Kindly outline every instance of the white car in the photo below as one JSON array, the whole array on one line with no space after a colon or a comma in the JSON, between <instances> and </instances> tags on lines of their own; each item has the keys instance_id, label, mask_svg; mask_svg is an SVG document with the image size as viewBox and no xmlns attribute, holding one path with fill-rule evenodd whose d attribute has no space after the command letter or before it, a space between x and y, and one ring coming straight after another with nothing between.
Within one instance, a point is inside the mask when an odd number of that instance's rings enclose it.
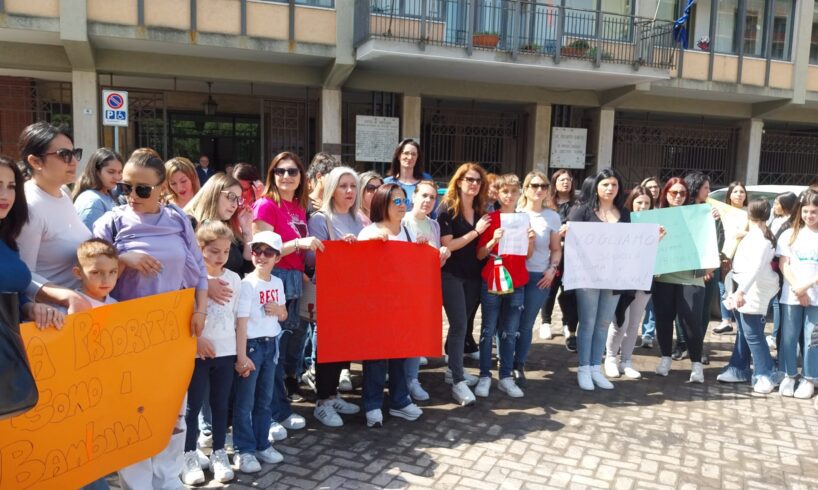
<instances>
[{"instance_id":1,"label":"white car","mask_svg":"<svg viewBox=\"0 0 818 490\"><path fill-rule=\"evenodd\" d=\"M799 196L801 192L807 189L807 186L789 185L750 185L745 188L748 195L748 202L755 199L762 198L767 199L771 205L775 198L780 195L787 192L792 192ZM709 197L718 201L725 202L727 187L710 192Z\"/></svg>"}]
</instances>

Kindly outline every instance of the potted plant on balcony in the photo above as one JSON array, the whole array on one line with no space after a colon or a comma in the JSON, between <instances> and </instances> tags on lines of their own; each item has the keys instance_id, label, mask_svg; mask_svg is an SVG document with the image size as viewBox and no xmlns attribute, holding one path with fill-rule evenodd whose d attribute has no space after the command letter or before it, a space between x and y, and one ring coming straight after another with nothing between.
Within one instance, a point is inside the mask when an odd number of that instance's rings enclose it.
<instances>
[{"instance_id":1,"label":"potted plant on balcony","mask_svg":"<svg viewBox=\"0 0 818 490\"><path fill-rule=\"evenodd\" d=\"M562 47L560 51L561 56L570 57L585 57L587 53L590 48L590 44L585 40L579 39L572 42L566 46Z\"/></svg>"},{"instance_id":2,"label":"potted plant on balcony","mask_svg":"<svg viewBox=\"0 0 818 490\"><path fill-rule=\"evenodd\" d=\"M499 43L500 37L497 32L486 31L481 32L475 32L473 35L473 46L477 47L488 48L495 49Z\"/></svg>"}]
</instances>

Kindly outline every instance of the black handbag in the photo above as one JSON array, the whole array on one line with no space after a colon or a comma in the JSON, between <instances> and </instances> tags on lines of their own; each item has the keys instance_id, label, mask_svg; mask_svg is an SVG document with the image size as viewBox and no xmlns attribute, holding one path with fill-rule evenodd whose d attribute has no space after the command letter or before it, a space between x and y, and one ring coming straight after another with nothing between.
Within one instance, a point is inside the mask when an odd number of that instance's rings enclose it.
<instances>
[{"instance_id":1,"label":"black handbag","mask_svg":"<svg viewBox=\"0 0 818 490\"><path fill-rule=\"evenodd\" d=\"M17 293L0 293L0 420L24 413L34 407L38 401L38 390L32 374L20 333L19 302Z\"/></svg>"}]
</instances>

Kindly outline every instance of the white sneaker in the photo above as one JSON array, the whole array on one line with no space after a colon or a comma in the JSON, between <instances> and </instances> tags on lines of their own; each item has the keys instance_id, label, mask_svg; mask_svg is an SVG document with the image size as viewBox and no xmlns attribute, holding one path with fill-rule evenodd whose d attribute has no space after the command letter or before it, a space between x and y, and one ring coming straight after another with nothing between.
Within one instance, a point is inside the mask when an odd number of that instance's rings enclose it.
<instances>
[{"instance_id":1,"label":"white sneaker","mask_svg":"<svg viewBox=\"0 0 818 490\"><path fill-rule=\"evenodd\" d=\"M782 396L793 397L796 384L796 381L794 377L786 376L780 384L779 389L779 394Z\"/></svg>"},{"instance_id":2,"label":"white sneaker","mask_svg":"<svg viewBox=\"0 0 818 490\"><path fill-rule=\"evenodd\" d=\"M640 379L642 376L640 372L633 367L631 361L626 361L621 363L622 371L623 369L624 376L630 379Z\"/></svg>"},{"instance_id":3,"label":"white sneaker","mask_svg":"<svg viewBox=\"0 0 818 490\"><path fill-rule=\"evenodd\" d=\"M275 464L279 463L283 461L283 456L271 446L261 451L256 451L256 458L265 463L271 464Z\"/></svg>"},{"instance_id":4,"label":"white sneaker","mask_svg":"<svg viewBox=\"0 0 818 490\"><path fill-rule=\"evenodd\" d=\"M423 388L420 383L418 379L413 379L409 385L409 391L411 396L413 400L420 401L427 401L430 397L428 393Z\"/></svg>"},{"instance_id":5,"label":"white sneaker","mask_svg":"<svg viewBox=\"0 0 818 490\"><path fill-rule=\"evenodd\" d=\"M609 378L616 378L620 377L620 372L619 363L615 357L606 357L604 363L604 369L605 375Z\"/></svg>"},{"instance_id":6,"label":"white sneaker","mask_svg":"<svg viewBox=\"0 0 818 490\"><path fill-rule=\"evenodd\" d=\"M417 420L423 413L422 409L415 404L411 403L403 408L398 409L394 408L390 408L389 413L392 416L405 419L411 421Z\"/></svg>"},{"instance_id":7,"label":"white sneaker","mask_svg":"<svg viewBox=\"0 0 818 490\"><path fill-rule=\"evenodd\" d=\"M491 377L480 377L475 389L474 392L476 396L484 397L488 397L489 395L491 384Z\"/></svg>"},{"instance_id":8,"label":"white sneaker","mask_svg":"<svg viewBox=\"0 0 818 490\"><path fill-rule=\"evenodd\" d=\"M427 357L421 356L419 359L419 366L424 366L428 365L429 362Z\"/></svg>"},{"instance_id":9,"label":"white sneaker","mask_svg":"<svg viewBox=\"0 0 818 490\"><path fill-rule=\"evenodd\" d=\"M593 391L595 389L591 374L591 366L579 366L577 373L577 379L579 387L583 390L589 391Z\"/></svg>"},{"instance_id":10,"label":"white sneaker","mask_svg":"<svg viewBox=\"0 0 818 490\"><path fill-rule=\"evenodd\" d=\"M330 402L335 411L339 414L349 415L356 414L360 412L360 408L358 405L348 402L338 395L334 396Z\"/></svg>"},{"instance_id":11,"label":"white sneaker","mask_svg":"<svg viewBox=\"0 0 818 490\"><path fill-rule=\"evenodd\" d=\"M725 383L742 383L747 382L747 379L740 377L736 374L734 369L727 369L727 370L719 374L716 379L720 382Z\"/></svg>"},{"instance_id":12,"label":"white sneaker","mask_svg":"<svg viewBox=\"0 0 818 490\"><path fill-rule=\"evenodd\" d=\"M366 419L367 427L383 427L383 417L382 413L380 409L372 409L374 410L367 411L365 415Z\"/></svg>"},{"instance_id":13,"label":"white sneaker","mask_svg":"<svg viewBox=\"0 0 818 490\"><path fill-rule=\"evenodd\" d=\"M766 335L766 340L768 347L771 351L776 349L777 348L775 339L772 335L768 335L767 337Z\"/></svg>"},{"instance_id":14,"label":"white sneaker","mask_svg":"<svg viewBox=\"0 0 818 490\"><path fill-rule=\"evenodd\" d=\"M768 394L772 392L775 388L774 384L768 376L759 376L759 377L753 387L753 391L757 393L764 394Z\"/></svg>"},{"instance_id":15,"label":"white sneaker","mask_svg":"<svg viewBox=\"0 0 818 490\"><path fill-rule=\"evenodd\" d=\"M317 419L323 424L329 427L343 427L343 421L334 408L329 400L326 400L322 403L317 404L313 412L316 419Z\"/></svg>"},{"instance_id":16,"label":"white sneaker","mask_svg":"<svg viewBox=\"0 0 818 490\"><path fill-rule=\"evenodd\" d=\"M197 441L198 448L212 448L213 440L212 433L205 433L204 431L200 431Z\"/></svg>"},{"instance_id":17,"label":"white sneaker","mask_svg":"<svg viewBox=\"0 0 818 490\"><path fill-rule=\"evenodd\" d=\"M251 453L239 453L234 456L234 465L243 473L256 473L261 471L261 466L255 456Z\"/></svg>"},{"instance_id":18,"label":"white sneaker","mask_svg":"<svg viewBox=\"0 0 818 490\"><path fill-rule=\"evenodd\" d=\"M199 463L199 460L195 450L184 453L184 465L182 473L182 480L185 485L194 485L204 483L205 480L204 473Z\"/></svg>"},{"instance_id":19,"label":"white sneaker","mask_svg":"<svg viewBox=\"0 0 818 490\"><path fill-rule=\"evenodd\" d=\"M292 430L296 430L304 428L306 426L306 422L305 418L297 414L292 413L288 418L281 422L281 424L285 429Z\"/></svg>"},{"instance_id":20,"label":"white sneaker","mask_svg":"<svg viewBox=\"0 0 818 490\"><path fill-rule=\"evenodd\" d=\"M513 398L520 398L524 396L524 392L517 386L513 377L507 377L499 380L498 385L498 389Z\"/></svg>"},{"instance_id":21,"label":"white sneaker","mask_svg":"<svg viewBox=\"0 0 818 490\"><path fill-rule=\"evenodd\" d=\"M235 476L230 464L226 451L222 449L213 452L210 457L210 464L215 480L221 483L226 483L232 480Z\"/></svg>"},{"instance_id":22,"label":"white sneaker","mask_svg":"<svg viewBox=\"0 0 818 490\"><path fill-rule=\"evenodd\" d=\"M465 381L461 381L452 387L452 395L456 402L462 406L471 405L475 403L475 397L474 395Z\"/></svg>"},{"instance_id":23,"label":"white sneaker","mask_svg":"<svg viewBox=\"0 0 818 490\"><path fill-rule=\"evenodd\" d=\"M666 357L662 356L660 362L655 371L656 374L660 376L668 376L671 369L672 361L672 357Z\"/></svg>"},{"instance_id":24,"label":"white sneaker","mask_svg":"<svg viewBox=\"0 0 818 490\"><path fill-rule=\"evenodd\" d=\"M591 367L591 376L593 384L598 387L604 389L609 390L614 388L614 386L607 378L603 372L601 365L595 365Z\"/></svg>"},{"instance_id":25,"label":"white sneaker","mask_svg":"<svg viewBox=\"0 0 818 490\"><path fill-rule=\"evenodd\" d=\"M704 383L704 379L703 366L700 362L693 362L692 364L691 373L689 379L689 383Z\"/></svg>"},{"instance_id":26,"label":"white sneaker","mask_svg":"<svg viewBox=\"0 0 818 490\"><path fill-rule=\"evenodd\" d=\"M469 387L474 386L478 383L479 379L478 377L468 373L464 371L464 380ZM445 384L453 384L453 378L451 370L447 368L445 372L444 379Z\"/></svg>"},{"instance_id":27,"label":"white sneaker","mask_svg":"<svg viewBox=\"0 0 818 490\"><path fill-rule=\"evenodd\" d=\"M797 388L794 393L794 398L804 399L808 399L812 397L814 393L814 384L811 380L802 378Z\"/></svg>"},{"instance_id":28,"label":"white sneaker","mask_svg":"<svg viewBox=\"0 0 818 490\"><path fill-rule=\"evenodd\" d=\"M204 470L208 470L210 465L208 456L200 449L197 448L196 451L200 467Z\"/></svg>"},{"instance_id":29,"label":"white sneaker","mask_svg":"<svg viewBox=\"0 0 818 490\"><path fill-rule=\"evenodd\" d=\"M545 340L549 340L553 338L551 327L551 323L542 323L539 328L539 338Z\"/></svg>"},{"instance_id":30,"label":"white sneaker","mask_svg":"<svg viewBox=\"0 0 818 490\"><path fill-rule=\"evenodd\" d=\"M270 426L268 435L268 439L271 443L276 441L280 441L286 439L288 435L287 430L282 425L277 422L273 421Z\"/></svg>"},{"instance_id":31,"label":"white sneaker","mask_svg":"<svg viewBox=\"0 0 818 490\"><path fill-rule=\"evenodd\" d=\"M342 369L339 380L338 391L353 391L353 385L351 379L351 375L349 369Z\"/></svg>"}]
</instances>

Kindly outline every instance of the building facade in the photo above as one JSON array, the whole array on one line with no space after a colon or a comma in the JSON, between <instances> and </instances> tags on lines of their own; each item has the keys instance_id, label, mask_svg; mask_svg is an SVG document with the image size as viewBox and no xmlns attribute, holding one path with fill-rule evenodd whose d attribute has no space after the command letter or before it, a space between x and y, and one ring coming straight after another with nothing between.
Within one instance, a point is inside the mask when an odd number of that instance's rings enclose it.
<instances>
[{"instance_id":1,"label":"building facade","mask_svg":"<svg viewBox=\"0 0 818 490\"><path fill-rule=\"evenodd\" d=\"M438 181L446 180L460 162L477 160L493 172L551 169L552 128L586 129L584 167L574 170L578 177L606 166L616 167L632 185L650 174L664 178L694 169L707 171L718 186L739 179L751 184L807 184L818 174L818 8L813 0L698 0L688 13L682 0L0 0L0 153L16 155L16 137L26 124L43 119L72 126L78 147L116 146L124 155L141 146L151 146L165 156L207 154L219 169L238 160L264 166L277 151L292 150L308 160L317 150L331 151L359 168L385 169L384 162L355 162L357 115L399 118L400 136L420 139L426 167ZM101 91L110 88L129 91L129 126L118 130L101 125ZM687 49L682 48L672 22L687 14Z\"/></svg>"}]
</instances>

